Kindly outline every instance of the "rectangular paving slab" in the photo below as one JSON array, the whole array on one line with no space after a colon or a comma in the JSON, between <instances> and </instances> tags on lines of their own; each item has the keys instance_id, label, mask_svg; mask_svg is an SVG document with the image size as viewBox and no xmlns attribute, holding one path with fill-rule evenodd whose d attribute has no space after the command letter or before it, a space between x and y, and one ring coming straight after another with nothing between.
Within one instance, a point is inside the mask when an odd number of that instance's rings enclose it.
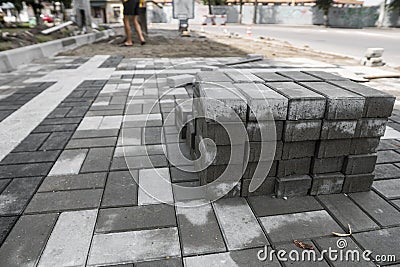
<instances>
[{"instance_id":1,"label":"rectangular paving slab","mask_svg":"<svg viewBox=\"0 0 400 267\"><path fill-rule=\"evenodd\" d=\"M18 215L22 213L42 180L42 177L32 177L28 178L23 178L13 179L4 190L0 195L0 215Z\"/></svg>"},{"instance_id":2,"label":"rectangular paving slab","mask_svg":"<svg viewBox=\"0 0 400 267\"><path fill-rule=\"evenodd\" d=\"M309 211L322 210L323 208L314 197L308 196L284 199L280 198L276 198L268 196L257 196L253 197L249 197L248 200L257 217L261 217L273 215L278 215L282 214L295 213Z\"/></svg>"},{"instance_id":3,"label":"rectangular paving slab","mask_svg":"<svg viewBox=\"0 0 400 267\"><path fill-rule=\"evenodd\" d=\"M47 213L49 214L27 215L20 217L20 218L3 244L0 248L0 266L15 267L25 266L30 267L36 266L38 260L56 221L58 216L55 214Z\"/></svg>"},{"instance_id":4,"label":"rectangular paving slab","mask_svg":"<svg viewBox=\"0 0 400 267\"><path fill-rule=\"evenodd\" d=\"M329 236L333 230L333 232L341 232L342 230L339 226L326 211L323 210L319 211L312 211L308 212L262 217L261 216L260 220L266 232L272 241L273 242L293 241L295 239L306 239L323 236Z\"/></svg>"},{"instance_id":5,"label":"rectangular paving slab","mask_svg":"<svg viewBox=\"0 0 400 267\"><path fill-rule=\"evenodd\" d=\"M81 167L88 151L87 149L80 149L78 150L64 150L56 162L53 166L49 174L49 176L63 175L78 174Z\"/></svg>"},{"instance_id":6,"label":"rectangular paving slab","mask_svg":"<svg viewBox=\"0 0 400 267\"><path fill-rule=\"evenodd\" d=\"M380 193L387 198L392 199L396 198L400 198L400 179L392 179L390 180L374 181L373 188L375 189Z\"/></svg>"},{"instance_id":7,"label":"rectangular paving slab","mask_svg":"<svg viewBox=\"0 0 400 267\"><path fill-rule=\"evenodd\" d=\"M386 264L391 263L400 263L400 250L398 249L398 245L400 241L400 227L395 227L397 228L392 228L355 234L354 237L357 242L365 249L372 251L372 257L376 258L376 255L391 255L395 257L395 262L385 262L377 261L378 265L380 263Z\"/></svg>"},{"instance_id":8,"label":"rectangular paving slab","mask_svg":"<svg viewBox=\"0 0 400 267\"><path fill-rule=\"evenodd\" d=\"M39 266L81 266L85 265L87 255L91 241L94 227L97 216L97 210L87 210L81 211L64 212L60 215L43 252L39 262Z\"/></svg>"},{"instance_id":9,"label":"rectangular paving slab","mask_svg":"<svg viewBox=\"0 0 400 267\"><path fill-rule=\"evenodd\" d=\"M221 199L213 203L216 216L220 224L221 230L226 241L227 246L229 250L233 250L257 247L269 244L256 218L252 212L245 199L241 198L229 198L225 199Z\"/></svg>"},{"instance_id":10,"label":"rectangular paving slab","mask_svg":"<svg viewBox=\"0 0 400 267\"><path fill-rule=\"evenodd\" d=\"M137 206L116 208L102 209L100 210L96 227L96 233L116 232L123 231L140 230L156 228L171 227L176 226L175 210L173 206L165 204L160 204L158 205Z\"/></svg>"},{"instance_id":11,"label":"rectangular paving slab","mask_svg":"<svg viewBox=\"0 0 400 267\"><path fill-rule=\"evenodd\" d=\"M138 179L138 170L134 171L126 171L110 172L108 176L102 200L101 206L104 207L126 206L133 205L137 205L138 191L138 186L136 181ZM131 176L136 175L136 180Z\"/></svg>"},{"instance_id":12,"label":"rectangular paving slab","mask_svg":"<svg viewBox=\"0 0 400 267\"><path fill-rule=\"evenodd\" d=\"M101 189L96 189L88 190L83 190L61 191L56 192L36 193L30 202L26 210L27 213L45 212L54 211L58 211L80 209L97 208L99 205L103 190Z\"/></svg>"},{"instance_id":13,"label":"rectangular paving slab","mask_svg":"<svg viewBox=\"0 0 400 267\"><path fill-rule=\"evenodd\" d=\"M85 189L104 188L105 182L108 173L102 172L104 173L95 173L85 174L71 175L49 176L45 178L38 191L39 192L59 191L81 189Z\"/></svg>"},{"instance_id":14,"label":"rectangular paving slab","mask_svg":"<svg viewBox=\"0 0 400 267\"><path fill-rule=\"evenodd\" d=\"M90 266L106 265L113 264L135 262L162 259L168 257L180 256L181 254L179 243L178 232L176 227L168 228L117 233L101 234L94 235L87 263Z\"/></svg>"},{"instance_id":15,"label":"rectangular paving slab","mask_svg":"<svg viewBox=\"0 0 400 267\"><path fill-rule=\"evenodd\" d=\"M184 256L221 252L226 251L224 241L216 218L211 204L200 201L191 201L189 202L178 203L176 210L179 231L182 248L182 252Z\"/></svg>"},{"instance_id":16,"label":"rectangular paving slab","mask_svg":"<svg viewBox=\"0 0 400 267\"><path fill-rule=\"evenodd\" d=\"M377 194L372 191L368 192L363 192L350 194L350 197L370 216L379 223L379 225L384 227L396 225L400 224L400 212L391 205Z\"/></svg>"},{"instance_id":17,"label":"rectangular paving slab","mask_svg":"<svg viewBox=\"0 0 400 267\"><path fill-rule=\"evenodd\" d=\"M332 195L318 196L318 198L323 204L326 208L342 225L346 230L349 223L354 233L355 232L363 231L380 228L366 213L365 213L348 197L343 194L334 194Z\"/></svg>"},{"instance_id":18,"label":"rectangular paving slab","mask_svg":"<svg viewBox=\"0 0 400 267\"><path fill-rule=\"evenodd\" d=\"M139 170L139 181L138 204L141 205L153 204L166 203L173 203L173 199L171 181L169 170L168 168L156 168L154 169L143 169Z\"/></svg>"}]
</instances>

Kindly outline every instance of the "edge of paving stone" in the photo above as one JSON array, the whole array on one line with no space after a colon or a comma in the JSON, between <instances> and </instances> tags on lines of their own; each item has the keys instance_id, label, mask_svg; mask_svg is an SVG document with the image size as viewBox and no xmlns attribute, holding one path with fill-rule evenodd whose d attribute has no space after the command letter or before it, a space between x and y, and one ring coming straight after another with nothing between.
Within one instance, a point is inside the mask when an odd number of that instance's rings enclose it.
<instances>
[{"instance_id":1,"label":"edge of paving stone","mask_svg":"<svg viewBox=\"0 0 400 267\"><path fill-rule=\"evenodd\" d=\"M51 57L55 55L60 52L70 50L81 46L87 44L93 43L100 40L105 39L111 36L115 33L113 29L109 29L103 31L70 37L55 40L47 42L18 48L0 52L0 73L5 72L10 72L18 68L19 66L31 63L33 60L38 59L44 58Z\"/></svg>"}]
</instances>

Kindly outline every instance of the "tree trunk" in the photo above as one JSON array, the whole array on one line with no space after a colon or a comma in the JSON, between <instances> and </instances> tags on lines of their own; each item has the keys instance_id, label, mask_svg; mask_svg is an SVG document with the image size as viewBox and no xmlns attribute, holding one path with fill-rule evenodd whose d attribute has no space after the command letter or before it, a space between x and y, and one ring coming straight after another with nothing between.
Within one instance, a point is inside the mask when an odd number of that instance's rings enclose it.
<instances>
[{"instance_id":1,"label":"tree trunk","mask_svg":"<svg viewBox=\"0 0 400 267\"><path fill-rule=\"evenodd\" d=\"M254 5L254 9L253 20L253 24L257 24L257 14L258 4L258 0L255 0Z\"/></svg>"}]
</instances>

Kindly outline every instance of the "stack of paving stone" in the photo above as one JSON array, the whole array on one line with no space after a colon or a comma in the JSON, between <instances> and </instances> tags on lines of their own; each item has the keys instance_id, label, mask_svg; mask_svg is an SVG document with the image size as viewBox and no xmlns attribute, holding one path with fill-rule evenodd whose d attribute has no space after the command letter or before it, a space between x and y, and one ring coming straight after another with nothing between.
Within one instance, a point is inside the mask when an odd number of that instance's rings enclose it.
<instances>
[{"instance_id":1,"label":"stack of paving stone","mask_svg":"<svg viewBox=\"0 0 400 267\"><path fill-rule=\"evenodd\" d=\"M235 73L231 71L204 71L197 73L194 88L192 117L196 119L191 124L187 142L192 149L192 153L196 158L205 153L205 159L198 167L209 164L208 159L215 157L208 168L200 172L200 184L207 184L217 179L226 168L231 156L231 148L241 152L232 154L232 169L245 174L230 195L270 195L275 194L280 197L285 196L329 194L333 193L366 191L370 189L374 178L374 170L377 157L375 151L385 131L387 119L391 114L395 100L393 96L359 84L335 75L323 72L292 72ZM260 152L261 142L276 142L275 157L261 159L273 162L270 171L257 178L266 178L261 186L254 192L249 193L249 185L256 167L260 162ZM237 133L242 126L247 129L248 143L236 138L230 139L223 127L214 121L228 122L230 132ZM260 128L271 127L271 123L275 124L276 136L271 136L261 139ZM210 101L202 101L200 97L208 97L222 102L226 105L218 105ZM214 141L216 148L203 141L207 137ZM266 98L273 117L269 116L265 104ZM234 117L239 117L239 122L232 123ZM247 167L242 163L248 158Z\"/></svg>"}]
</instances>

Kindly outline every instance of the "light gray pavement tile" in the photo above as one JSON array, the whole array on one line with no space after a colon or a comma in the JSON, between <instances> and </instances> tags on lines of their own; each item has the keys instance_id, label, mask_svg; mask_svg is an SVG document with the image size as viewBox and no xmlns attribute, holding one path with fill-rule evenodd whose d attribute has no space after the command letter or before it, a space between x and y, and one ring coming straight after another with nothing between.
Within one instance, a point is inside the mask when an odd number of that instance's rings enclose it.
<instances>
[{"instance_id":1,"label":"light gray pavement tile","mask_svg":"<svg viewBox=\"0 0 400 267\"><path fill-rule=\"evenodd\" d=\"M49 176L45 178L38 191L38 192L59 191L81 189L85 189L104 188L105 183L107 175L107 173L94 173L73 175L53 176Z\"/></svg>"},{"instance_id":2,"label":"light gray pavement tile","mask_svg":"<svg viewBox=\"0 0 400 267\"><path fill-rule=\"evenodd\" d=\"M284 199L279 198L275 198L268 196L256 196L254 197L249 197L248 200L255 213L256 217L260 217L274 215L303 212L308 211L322 210L323 208L314 197L309 196Z\"/></svg>"},{"instance_id":3,"label":"light gray pavement tile","mask_svg":"<svg viewBox=\"0 0 400 267\"><path fill-rule=\"evenodd\" d=\"M358 243L365 249L372 251L372 256L376 258L376 255L394 255L396 259L396 262L389 262L391 263L400 263L400 252L399 248L400 238L400 227L395 227L397 228L392 228L360 233L354 234L353 236ZM390 264L387 262L381 262L385 264ZM377 264L382 263L378 261Z\"/></svg>"},{"instance_id":4,"label":"light gray pavement tile","mask_svg":"<svg viewBox=\"0 0 400 267\"><path fill-rule=\"evenodd\" d=\"M377 164L375 168L375 179L398 178L400 178L400 168L393 164Z\"/></svg>"},{"instance_id":5,"label":"light gray pavement tile","mask_svg":"<svg viewBox=\"0 0 400 267\"><path fill-rule=\"evenodd\" d=\"M169 258L167 259L159 260L135 263L135 267L181 267L183 266L181 258Z\"/></svg>"},{"instance_id":6,"label":"light gray pavement tile","mask_svg":"<svg viewBox=\"0 0 400 267\"><path fill-rule=\"evenodd\" d=\"M83 162L84 162L86 155L88 151L87 149L80 149L78 150L64 150L61 154L59 158L57 160L50 171L49 176L64 175L74 174L78 174Z\"/></svg>"},{"instance_id":7,"label":"light gray pavement tile","mask_svg":"<svg viewBox=\"0 0 400 267\"><path fill-rule=\"evenodd\" d=\"M139 170L139 181L138 204L141 205L151 204L168 203L173 203L173 199L172 188L169 170L168 168L155 168L153 169L143 169Z\"/></svg>"},{"instance_id":8,"label":"light gray pavement tile","mask_svg":"<svg viewBox=\"0 0 400 267\"><path fill-rule=\"evenodd\" d=\"M180 256L181 254L178 235L178 231L176 227L167 228L148 230L103 234L94 235L89 255L88 262L88 266L136 262L150 260L162 259L168 257Z\"/></svg>"},{"instance_id":9,"label":"light gray pavement tile","mask_svg":"<svg viewBox=\"0 0 400 267\"><path fill-rule=\"evenodd\" d=\"M120 146L134 146L141 145L142 141L142 128L123 128L119 135L117 145Z\"/></svg>"},{"instance_id":10,"label":"light gray pavement tile","mask_svg":"<svg viewBox=\"0 0 400 267\"><path fill-rule=\"evenodd\" d=\"M97 138L91 138L73 139L69 141L66 147L66 149L88 148L101 147L106 147L115 146L117 141L117 137L101 137Z\"/></svg>"},{"instance_id":11,"label":"light gray pavement tile","mask_svg":"<svg viewBox=\"0 0 400 267\"><path fill-rule=\"evenodd\" d=\"M108 176L106 185L101 205L103 207L127 206L132 205L137 205L138 191L138 187L136 182L138 178L138 173L137 169L132 171L126 171L110 172ZM136 175L135 179L132 175Z\"/></svg>"},{"instance_id":12,"label":"light gray pavement tile","mask_svg":"<svg viewBox=\"0 0 400 267\"><path fill-rule=\"evenodd\" d=\"M148 114L130 115L126 115L124 118L123 123L123 127L134 127L132 128L143 127L162 126L162 117L160 113L155 113L157 114Z\"/></svg>"},{"instance_id":13,"label":"light gray pavement tile","mask_svg":"<svg viewBox=\"0 0 400 267\"><path fill-rule=\"evenodd\" d=\"M92 117L85 117L81 122L78 128L77 129L78 131L83 130L93 130L98 129L103 119L103 116L94 116Z\"/></svg>"},{"instance_id":14,"label":"light gray pavement tile","mask_svg":"<svg viewBox=\"0 0 400 267\"><path fill-rule=\"evenodd\" d=\"M212 254L199 256L189 257L184 258L184 267L202 267L206 266L221 267L247 267L249 266L254 267L269 266L276 267L281 266L275 257L272 262L267 259L266 261L260 261L257 256L259 249L247 249L245 250L233 251L229 252Z\"/></svg>"},{"instance_id":15,"label":"light gray pavement tile","mask_svg":"<svg viewBox=\"0 0 400 267\"><path fill-rule=\"evenodd\" d=\"M363 250L349 237L341 237L343 238L335 237L323 237L325 238L320 238L313 240L320 250L324 250L328 251L330 247L333 250L338 250L338 251L342 250L345 255L351 251L358 251L360 257L360 261L356 261L349 260L349 261L337 259L336 261L334 257L328 260L333 266L337 267L360 266L358 267L371 266L376 266L371 262L369 262L362 259L362 254ZM343 250L338 248L337 243L339 239L344 239L346 242L346 246ZM350 260L351 258L351 254L348 254Z\"/></svg>"},{"instance_id":16,"label":"light gray pavement tile","mask_svg":"<svg viewBox=\"0 0 400 267\"><path fill-rule=\"evenodd\" d=\"M124 156L128 157L132 157L150 155L162 155L164 154L163 145L152 145L142 146L138 145L140 146L122 146L116 147L114 155L114 157L124 157Z\"/></svg>"},{"instance_id":17,"label":"light gray pavement tile","mask_svg":"<svg viewBox=\"0 0 400 267\"><path fill-rule=\"evenodd\" d=\"M40 214L38 215L27 215L20 217L16 224L3 244L0 248L0 266L15 267L25 266L28 267L32 267L36 266L37 262L57 219L57 214Z\"/></svg>"},{"instance_id":18,"label":"light gray pavement tile","mask_svg":"<svg viewBox=\"0 0 400 267\"><path fill-rule=\"evenodd\" d=\"M356 232L368 230L380 228L366 213L365 213L347 196L343 194L334 194L330 195L324 195L318 196L319 199L330 213L338 220L345 229L347 229L349 223L354 233Z\"/></svg>"},{"instance_id":19,"label":"light gray pavement tile","mask_svg":"<svg viewBox=\"0 0 400 267\"><path fill-rule=\"evenodd\" d=\"M227 198L225 199L221 199L213 203L214 208L217 219L221 227L221 230L226 241L227 246L229 250L235 250L263 246L269 244L256 218L244 198Z\"/></svg>"},{"instance_id":20,"label":"light gray pavement tile","mask_svg":"<svg viewBox=\"0 0 400 267\"><path fill-rule=\"evenodd\" d=\"M21 214L39 185L41 181L41 177L32 177L28 178L23 178L13 179L8 185L5 189L0 195L0 215L16 215Z\"/></svg>"},{"instance_id":21,"label":"light gray pavement tile","mask_svg":"<svg viewBox=\"0 0 400 267\"><path fill-rule=\"evenodd\" d=\"M374 181L373 186L376 190L387 198L391 199L392 198L400 198L400 179L392 179L390 180Z\"/></svg>"},{"instance_id":22,"label":"light gray pavement tile","mask_svg":"<svg viewBox=\"0 0 400 267\"><path fill-rule=\"evenodd\" d=\"M75 131L74 136L73 134L72 139L98 138L101 137L111 137L118 136L119 130L120 129L107 129L103 130L85 130Z\"/></svg>"},{"instance_id":23,"label":"light gray pavement tile","mask_svg":"<svg viewBox=\"0 0 400 267\"><path fill-rule=\"evenodd\" d=\"M54 192L38 193L34 195L27 208L25 212L30 213L39 212L60 211L67 210L82 209L97 208L99 205L103 189L93 189L91 190L82 190L64 191Z\"/></svg>"},{"instance_id":24,"label":"light gray pavement tile","mask_svg":"<svg viewBox=\"0 0 400 267\"><path fill-rule=\"evenodd\" d=\"M378 151L377 153L378 157L377 160L377 164L386 163L391 163L400 162L400 153L398 153L392 150L387 150L383 151Z\"/></svg>"},{"instance_id":25,"label":"light gray pavement tile","mask_svg":"<svg viewBox=\"0 0 400 267\"><path fill-rule=\"evenodd\" d=\"M296 239L300 240L305 239L309 239L315 237L326 236L331 235L331 232L340 232L344 231L340 227L324 209L320 211L314 211L281 215L263 217L259 218L261 222L272 242L277 242L292 241Z\"/></svg>"},{"instance_id":26,"label":"light gray pavement tile","mask_svg":"<svg viewBox=\"0 0 400 267\"><path fill-rule=\"evenodd\" d=\"M289 243L281 244L276 246L275 251L283 250L287 253L284 257L288 259L285 262L284 260L285 266L302 266L306 267L310 266L317 267L324 266L328 267L329 265L325 259L318 260L321 256L320 251L316 248L314 243L310 240L298 240L310 245L314 246L314 250L307 250L312 253L308 254L305 254L306 250L300 248L295 245L293 241ZM305 260L300 259L304 254ZM298 254L300 258L296 259L296 257ZM297 255L293 251L297 251ZM292 253L290 258L289 253ZM295 260L291 259L294 258Z\"/></svg>"},{"instance_id":27,"label":"light gray pavement tile","mask_svg":"<svg viewBox=\"0 0 400 267\"><path fill-rule=\"evenodd\" d=\"M99 127L99 129L119 129L121 125L123 117L124 116L104 116L104 117Z\"/></svg>"},{"instance_id":28,"label":"light gray pavement tile","mask_svg":"<svg viewBox=\"0 0 400 267\"><path fill-rule=\"evenodd\" d=\"M189 201L191 202L178 203L176 210L180 235L180 237L182 244L183 255L196 255L208 253L222 252L226 251L225 244L216 218L211 204L200 201Z\"/></svg>"},{"instance_id":29,"label":"light gray pavement tile","mask_svg":"<svg viewBox=\"0 0 400 267\"><path fill-rule=\"evenodd\" d=\"M85 266L87 255L91 241L94 228L97 216L97 210L87 210L83 211L62 212L52 232L41 257L38 266Z\"/></svg>"},{"instance_id":30,"label":"light gray pavement tile","mask_svg":"<svg viewBox=\"0 0 400 267\"><path fill-rule=\"evenodd\" d=\"M377 194L372 191L367 192L363 192L350 194L350 197L370 216L382 226L385 227L389 226L400 225L400 212L391 205Z\"/></svg>"},{"instance_id":31,"label":"light gray pavement tile","mask_svg":"<svg viewBox=\"0 0 400 267\"><path fill-rule=\"evenodd\" d=\"M89 151L80 171L80 173L91 172L97 172L108 171L112 158L112 156L114 152L114 147L106 147L104 148L93 148L89 149Z\"/></svg>"},{"instance_id":32,"label":"light gray pavement tile","mask_svg":"<svg viewBox=\"0 0 400 267\"><path fill-rule=\"evenodd\" d=\"M165 204L155 205L137 206L117 208L102 209L100 210L96 227L96 233L117 232L158 228L171 227L176 226L175 210L173 206Z\"/></svg>"}]
</instances>

